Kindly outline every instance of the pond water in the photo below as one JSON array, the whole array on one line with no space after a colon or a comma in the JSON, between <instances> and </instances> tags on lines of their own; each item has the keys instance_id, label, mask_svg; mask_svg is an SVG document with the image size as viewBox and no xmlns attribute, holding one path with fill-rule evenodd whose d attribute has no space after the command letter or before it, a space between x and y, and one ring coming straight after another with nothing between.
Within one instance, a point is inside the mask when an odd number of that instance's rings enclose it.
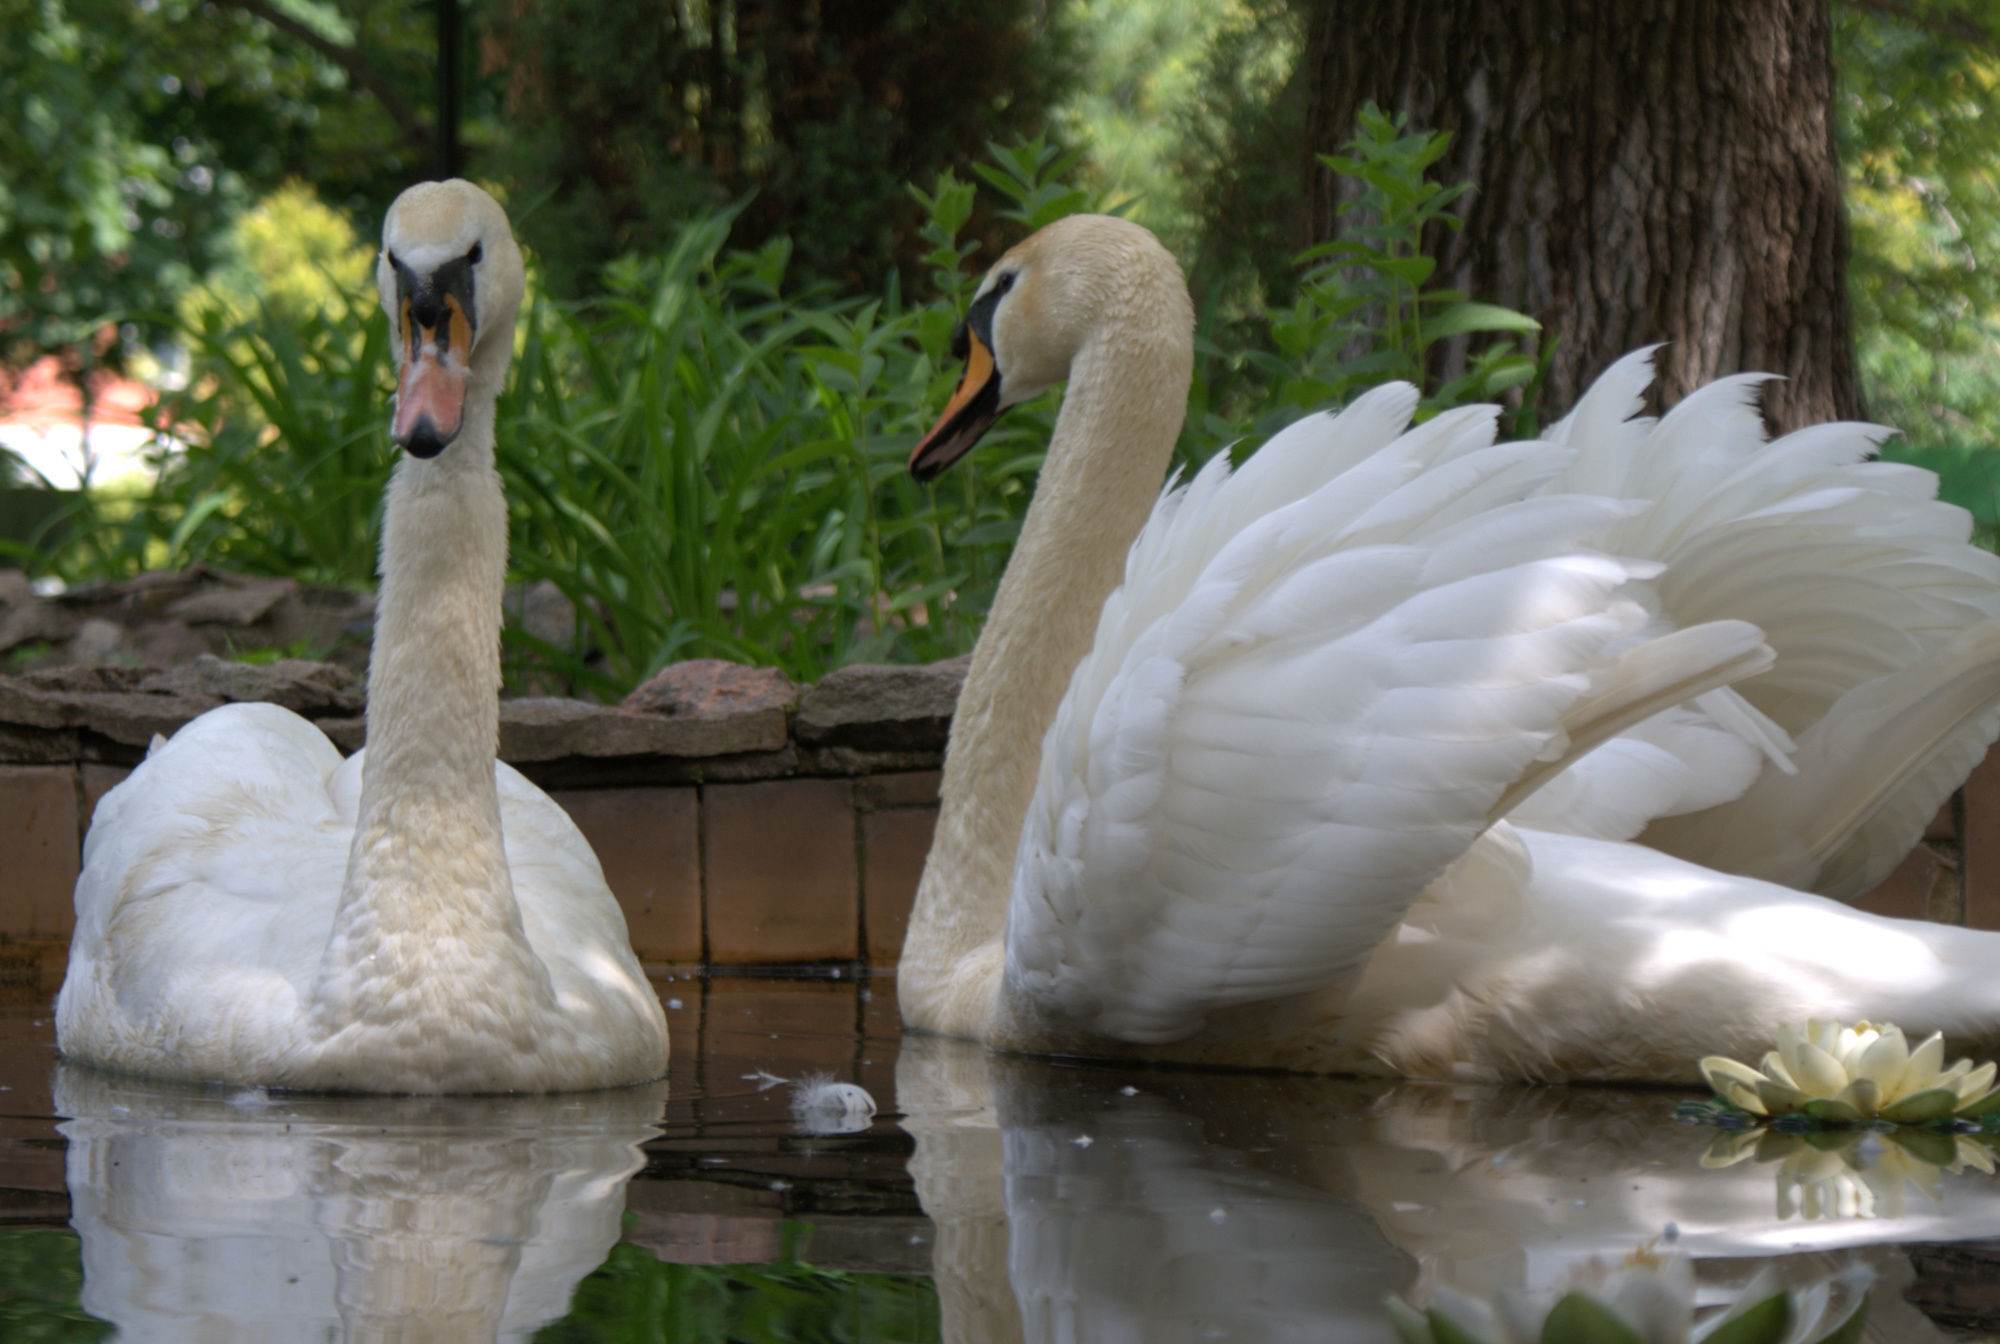
<instances>
[{"instance_id":1,"label":"pond water","mask_svg":"<svg viewBox=\"0 0 2000 1344\"><path fill-rule=\"evenodd\" d=\"M1380 1300L1446 1282L1470 1290L1560 1284L1579 1260L1620 1257L1649 1240L1695 1256L1704 1300L1719 1300L1768 1262L1808 1280L1858 1259L1877 1275L1868 1339L1890 1343L1988 1338L2000 1314L1999 1179L1869 1138L1827 1152L1782 1136L1755 1143L1674 1118L1681 1092L1372 1083L1103 1067L998 1057L958 1043L898 1038L891 981L714 979L660 981L675 1035L672 1075L662 1084L610 1094L534 1099L351 1099L151 1085L58 1064L45 991L17 994L0 1033L0 1340L559 1340L1325 1341L1393 1344ZM850 1129L793 1115L791 1081L814 1073L867 1086L882 1112Z\"/></svg>"}]
</instances>

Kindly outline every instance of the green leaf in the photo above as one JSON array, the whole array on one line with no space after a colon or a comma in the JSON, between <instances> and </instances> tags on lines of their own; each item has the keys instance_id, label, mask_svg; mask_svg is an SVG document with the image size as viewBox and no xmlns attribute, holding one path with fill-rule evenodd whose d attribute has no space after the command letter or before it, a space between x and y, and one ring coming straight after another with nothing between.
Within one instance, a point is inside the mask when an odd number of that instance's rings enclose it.
<instances>
[{"instance_id":1,"label":"green leaf","mask_svg":"<svg viewBox=\"0 0 2000 1344\"><path fill-rule=\"evenodd\" d=\"M1778 1344L1791 1324L1791 1306L1787 1294L1780 1292L1762 1300L1722 1323L1704 1338L1703 1344Z\"/></svg>"},{"instance_id":2,"label":"green leaf","mask_svg":"<svg viewBox=\"0 0 2000 1344\"><path fill-rule=\"evenodd\" d=\"M1384 1300L1385 1311L1403 1344L1439 1344L1425 1316L1392 1294Z\"/></svg>"},{"instance_id":3,"label":"green leaf","mask_svg":"<svg viewBox=\"0 0 2000 1344\"><path fill-rule=\"evenodd\" d=\"M1858 1344L1863 1339L1870 1300L1865 1295L1844 1320L1830 1331L1805 1344Z\"/></svg>"},{"instance_id":4,"label":"green leaf","mask_svg":"<svg viewBox=\"0 0 2000 1344\"><path fill-rule=\"evenodd\" d=\"M1439 338L1479 332L1533 333L1540 330L1540 324L1526 315L1498 305L1473 301L1462 301L1424 318L1426 335Z\"/></svg>"},{"instance_id":5,"label":"green leaf","mask_svg":"<svg viewBox=\"0 0 2000 1344\"><path fill-rule=\"evenodd\" d=\"M1437 1344L1486 1344L1437 1308L1431 1308L1426 1315L1426 1320Z\"/></svg>"},{"instance_id":6,"label":"green leaf","mask_svg":"<svg viewBox=\"0 0 2000 1344\"><path fill-rule=\"evenodd\" d=\"M1557 1302L1545 1320L1539 1344L1645 1344L1644 1340L1606 1305L1584 1292L1572 1292Z\"/></svg>"},{"instance_id":7,"label":"green leaf","mask_svg":"<svg viewBox=\"0 0 2000 1344\"><path fill-rule=\"evenodd\" d=\"M1949 1087L1935 1087L1909 1095L1882 1110L1881 1118L1900 1124L1923 1124L1950 1116L1959 1099Z\"/></svg>"}]
</instances>

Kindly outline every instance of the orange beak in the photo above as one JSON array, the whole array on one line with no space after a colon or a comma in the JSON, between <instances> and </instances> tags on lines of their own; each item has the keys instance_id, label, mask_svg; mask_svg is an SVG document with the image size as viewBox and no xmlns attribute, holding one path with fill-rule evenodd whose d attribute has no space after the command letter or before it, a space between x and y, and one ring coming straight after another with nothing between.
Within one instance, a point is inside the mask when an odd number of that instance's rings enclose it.
<instances>
[{"instance_id":1,"label":"orange beak","mask_svg":"<svg viewBox=\"0 0 2000 1344\"><path fill-rule=\"evenodd\" d=\"M414 313L409 295L404 294L399 309L399 337L404 353L390 432L396 443L416 458L432 458L455 438L461 426L468 377L472 327L457 295L446 292L440 304L427 305L428 326Z\"/></svg>"},{"instance_id":2,"label":"orange beak","mask_svg":"<svg viewBox=\"0 0 2000 1344\"><path fill-rule=\"evenodd\" d=\"M976 331L960 328L966 344L966 366L956 389L938 421L914 448L908 465L912 475L920 482L928 482L972 448L1005 409L1000 404L1001 377L991 350Z\"/></svg>"}]
</instances>

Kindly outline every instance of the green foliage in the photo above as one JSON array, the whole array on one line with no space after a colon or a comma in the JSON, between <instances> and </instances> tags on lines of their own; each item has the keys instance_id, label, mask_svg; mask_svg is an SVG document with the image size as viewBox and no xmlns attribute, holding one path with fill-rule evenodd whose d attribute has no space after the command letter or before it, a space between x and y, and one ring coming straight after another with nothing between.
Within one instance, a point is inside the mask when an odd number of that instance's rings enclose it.
<instances>
[{"instance_id":1,"label":"green foliage","mask_svg":"<svg viewBox=\"0 0 2000 1344\"><path fill-rule=\"evenodd\" d=\"M2000 526L2000 267L2000 176L1994 173L1994 128L2000 125L2000 12L1963 0L1931 0L1892 9L1848 3L1835 6L1834 44L1841 89L1836 103L1854 244L1849 276L1864 394L1869 414L1903 432L1884 452L1940 471L1946 497L1972 509L1990 543Z\"/></svg>"},{"instance_id":2,"label":"green foliage","mask_svg":"<svg viewBox=\"0 0 2000 1344\"><path fill-rule=\"evenodd\" d=\"M909 478L906 457L959 376L950 337L976 282L975 188L947 174L928 192L913 189L935 299L911 305L893 276L879 298L837 301L788 289L789 245L729 251L733 214L721 211L683 227L667 253L614 264L602 300L559 304L530 282L511 380L498 408L498 459L510 499L513 578L554 583L580 613L575 644L558 648L509 628L513 675L613 698L671 660L708 655L770 664L806 680L848 661L934 660L970 649L1014 542L1053 426L1053 396L1012 409L975 453L930 487ZM379 494L393 455L385 431L391 371L385 326L368 293L347 285L286 315L272 301L233 319L226 305L198 305L183 330L196 355L188 389L162 402L159 423L187 446L163 458L156 490L137 503L88 497L65 542L42 563L73 580L197 562L355 587L370 583ZM1279 349L1224 353L1204 340L1183 456L1198 463L1225 446L1397 374L1418 374L1430 344L1453 333L1529 331L1526 319L1427 288L1429 265L1415 241L1457 193L1425 181L1434 139L1401 134L1384 119L1352 147L1351 170L1369 179L1380 221L1347 249L1315 255L1299 301L1272 319ZM1004 216L1027 228L1102 203L1064 178L1077 162L1040 138L1001 148L977 170ZM1425 407L1496 393L1532 371L1524 356L1496 347L1474 363L1477 374L1433 391Z\"/></svg>"},{"instance_id":3,"label":"green foliage","mask_svg":"<svg viewBox=\"0 0 2000 1344\"><path fill-rule=\"evenodd\" d=\"M110 353L89 339L106 314L142 304L154 284L188 280L199 261L182 241L189 223L177 182L183 167L167 147L136 135L135 125L154 114L160 94L134 67L122 25L106 24L108 6L88 0L0 0L0 25L10 36L0 47L0 87L7 88L9 112L0 121L0 259L0 361L15 367L48 352L70 350L78 366Z\"/></svg>"},{"instance_id":4,"label":"green foliage","mask_svg":"<svg viewBox=\"0 0 2000 1344\"><path fill-rule=\"evenodd\" d=\"M605 6L590 0L547 0L491 14L491 39L509 68L507 132L477 164L484 173L516 185L520 236L543 257L551 290L566 297L591 293L613 258L660 250L684 220L739 200L733 241L749 248L789 235L799 276L868 286L906 256L918 224L902 185L975 156L984 142L1029 131L1069 77L1067 25L1032 0L838 0L810 6Z\"/></svg>"},{"instance_id":5,"label":"green foliage","mask_svg":"<svg viewBox=\"0 0 2000 1344\"><path fill-rule=\"evenodd\" d=\"M7 88L9 112L0 122L0 363L15 367L43 352L65 351L74 366L121 353L83 341L108 316L161 314L215 262L230 220L253 198L290 177L308 174L323 196L353 208L387 199L424 155L426 131L398 98L402 125L374 97L354 95L349 65L392 95L399 85L422 89L428 68L428 13L350 0L0 0L0 87Z\"/></svg>"},{"instance_id":6,"label":"green foliage","mask_svg":"<svg viewBox=\"0 0 2000 1344\"><path fill-rule=\"evenodd\" d=\"M1302 413L1346 402L1362 390L1396 378L1424 385L1431 350L1441 341L1466 336L1497 338L1469 352L1466 372L1426 391L1419 414L1469 402L1494 400L1518 388L1529 392L1515 413L1514 432L1531 434L1535 426L1534 388L1539 368L1532 341L1539 325L1526 315L1430 285L1436 262L1422 248L1426 228L1458 228L1461 222L1448 208L1470 185L1433 182L1428 173L1449 145L1444 134L1406 131L1401 115L1392 119L1370 103L1358 116L1358 132L1343 154L1321 156L1331 169L1366 185L1358 198L1341 209L1347 220L1340 238L1300 253L1297 298L1267 316L1267 342L1230 354L1208 344L1200 351L1196 397L1202 420L1190 430L1197 439L1223 437L1231 425L1248 425L1250 446ZM1235 394L1201 404L1233 381Z\"/></svg>"},{"instance_id":7,"label":"green foliage","mask_svg":"<svg viewBox=\"0 0 2000 1344\"><path fill-rule=\"evenodd\" d=\"M929 1278L883 1273L853 1273L815 1268L798 1259L793 1248L776 1264L721 1266L667 1264L630 1242L618 1244L602 1266L578 1285L568 1316L537 1333L538 1344L914 1344L942 1338L936 1290ZM788 1242L800 1243L808 1229L800 1224L786 1224Z\"/></svg>"},{"instance_id":8,"label":"green foliage","mask_svg":"<svg viewBox=\"0 0 2000 1344\"><path fill-rule=\"evenodd\" d=\"M112 1334L113 1326L86 1313L79 1304L83 1280L79 1237L73 1232L57 1229L23 1228L0 1231L0 1337L12 1344L77 1344L104 1339Z\"/></svg>"},{"instance_id":9,"label":"green foliage","mask_svg":"<svg viewBox=\"0 0 2000 1344\"><path fill-rule=\"evenodd\" d=\"M196 316L206 307L219 305L228 317L240 322L266 302L273 320L306 321L319 310L338 306L368 286L373 274L374 248L362 238L346 216L323 203L309 183L292 178L235 219L226 233L220 262L208 275L206 285L183 296L180 308Z\"/></svg>"}]
</instances>

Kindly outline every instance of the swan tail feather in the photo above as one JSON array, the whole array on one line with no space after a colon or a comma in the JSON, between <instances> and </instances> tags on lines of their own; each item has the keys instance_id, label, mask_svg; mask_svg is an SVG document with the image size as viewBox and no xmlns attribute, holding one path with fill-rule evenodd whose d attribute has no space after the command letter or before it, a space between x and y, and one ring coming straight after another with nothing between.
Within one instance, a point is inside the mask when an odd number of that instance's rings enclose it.
<instances>
[{"instance_id":1,"label":"swan tail feather","mask_svg":"<svg viewBox=\"0 0 2000 1344\"><path fill-rule=\"evenodd\" d=\"M1763 773L1741 797L1709 812L1657 821L1642 837L1651 846L1714 867L1850 900L1879 884L1919 839L1926 824L2000 734L2000 619L1967 630L1937 654L1846 691L1799 739L1796 774Z\"/></svg>"},{"instance_id":2,"label":"swan tail feather","mask_svg":"<svg viewBox=\"0 0 2000 1344\"><path fill-rule=\"evenodd\" d=\"M1643 350L1613 364L1548 436L1574 453L1572 463L1547 489L1617 494L1643 506L1605 529L1600 544L1617 554L1658 564L1659 572L1637 579L1629 595L1655 613L1659 629L1688 629L1719 621L1744 621L1760 630L1776 661L1764 674L1704 693L1688 707L1708 725L1680 716L1673 731L1626 737L1624 747L1575 760L1569 780L1515 816L1522 823L1613 839L1642 818L1689 856L1756 849L1748 831L1732 841L1702 839L1703 826L1729 827L1729 808L1706 788L1670 788L1653 752L1681 755L1680 779L1692 784L1699 769L1773 797L1837 792L1835 785L1786 782L1813 769L1792 747L1851 693L1937 658L1969 627L2000 617L2000 558L1968 544L1972 522L1964 510L1936 499L1936 477L1919 468L1874 459L1888 428L1858 422L1815 425L1769 441L1757 410L1758 374L1723 379L1696 390L1656 422L1635 416L1652 356ZM1651 817L1630 797L1620 800L1616 822L1584 801L1619 781L1637 789L1639 773L1650 777ZM1895 776L1916 792L1889 811L1913 816L1936 790L1921 771ZM1552 805L1559 796L1582 804L1578 818L1565 818ZM1855 771L1853 760L1834 761L1820 750L1820 769Z\"/></svg>"}]
</instances>

